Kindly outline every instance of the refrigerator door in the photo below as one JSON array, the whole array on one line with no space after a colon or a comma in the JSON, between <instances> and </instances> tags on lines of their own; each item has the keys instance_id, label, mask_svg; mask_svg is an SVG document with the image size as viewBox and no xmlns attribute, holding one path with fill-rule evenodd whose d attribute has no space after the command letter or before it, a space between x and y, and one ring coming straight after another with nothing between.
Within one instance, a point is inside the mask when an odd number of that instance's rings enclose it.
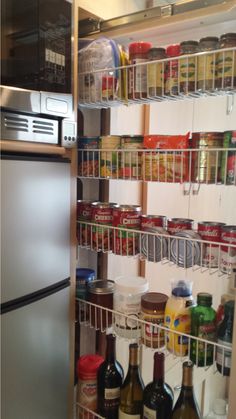
<instances>
[{"instance_id":1,"label":"refrigerator door","mask_svg":"<svg viewBox=\"0 0 236 419\"><path fill-rule=\"evenodd\" d=\"M70 167L66 160L58 159L46 159L19 157L12 157L6 156L1 162L1 203L2 207L1 216L1 253L2 303L22 297L53 285L69 277L70 257Z\"/></svg>"},{"instance_id":2,"label":"refrigerator door","mask_svg":"<svg viewBox=\"0 0 236 419\"><path fill-rule=\"evenodd\" d=\"M28 419L64 419L68 417L68 392L69 370L69 292L71 288L67 287L33 303L1 315L2 348L1 359L2 370L1 374L2 390L1 402L2 408L2 418L11 419L21 418Z\"/></svg>"}]
</instances>

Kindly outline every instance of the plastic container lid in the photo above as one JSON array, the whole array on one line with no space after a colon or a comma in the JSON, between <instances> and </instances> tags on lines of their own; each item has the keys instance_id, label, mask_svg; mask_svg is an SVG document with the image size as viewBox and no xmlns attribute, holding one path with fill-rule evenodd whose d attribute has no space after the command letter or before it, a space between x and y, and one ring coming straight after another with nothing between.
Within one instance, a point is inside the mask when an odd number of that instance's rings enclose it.
<instances>
[{"instance_id":1,"label":"plastic container lid","mask_svg":"<svg viewBox=\"0 0 236 419\"><path fill-rule=\"evenodd\" d=\"M148 42L144 42L140 41L142 42L135 42L130 44L129 47L129 54L146 54L152 46L152 44Z\"/></svg>"},{"instance_id":2,"label":"plastic container lid","mask_svg":"<svg viewBox=\"0 0 236 419\"><path fill-rule=\"evenodd\" d=\"M88 283L88 291L93 294L103 294L101 295L108 294L112 294L114 290L114 281L108 280L95 280L93 281Z\"/></svg>"},{"instance_id":3,"label":"plastic container lid","mask_svg":"<svg viewBox=\"0 0 236 419\"><path fill-rule=\"evenodd\" d=\"M77 362L77 370L78 378L81 379L95 379L97 376L97 371L101 363L104 362L104 358L98 355L94 354L89 354L80 357Z\"/></svg>"},{"instance_id":4,"label":"plastic container lid","mask_svg":"<svg viewBox=\"0 0 236 419\"><path fill-rule=\"evenodd\" d=\"M192 283L185 280L180 280L176 281L173 281L172 286L172 295L176 296L177 297L187 297L192 295Z\"/></svg>"},{"instance_id":5,"label":"plastic container lid","mask_svg":"<svg viewBox=\"0 0 236 419\"><path fill-rule=\"evenodd\" d=\"M165 310L166 303L168 299L168 296L162 293L152 292L151 292L144 294L141 298L141 306L149 310Z\"/></svg>"},{"instance_id":6,"label":"plastic container lid","mask_svg":"<svg viewBox=\"0 0 236 419\"><path fill-rule=\"evenodd\" d=\"M176 45L171 45L166 48L166 53L168 57L172 57L179 56L180 54L180 45L178 44L174 44Z\"/></svg>"},{"instance_id":7,"label":"plastic container lid","mask_svg":"<svg viewBox=\"0 0 236 419\"><path fill-rule=\"evenodd\" d=\"M76 271L76 279L80 280L78 279L93 280L95 277L95 271L91 269L87 268L77 268Z\"/></svg>"},{"instance_id":8,"label":"plastic container lid","mask_svg":"<svg viewBox=\"0 0 236 419\"><path fill-rule=\"evenodd\" d=\"M135 294L144 293L148 291L149 287L148 281L145 278L137 276L138 277L120 276L115 279L115 291L122 293L129 294Z\"/></svg>"}]
</instances>

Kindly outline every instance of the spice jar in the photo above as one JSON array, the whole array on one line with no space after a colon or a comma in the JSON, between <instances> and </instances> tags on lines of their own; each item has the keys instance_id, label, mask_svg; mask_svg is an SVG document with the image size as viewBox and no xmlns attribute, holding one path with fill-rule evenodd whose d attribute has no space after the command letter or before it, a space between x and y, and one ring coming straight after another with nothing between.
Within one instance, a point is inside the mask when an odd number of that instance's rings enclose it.
<instances>
[{"instance_id":1,"label":"spice jar","mask_svg":"<svg viewBox=\"0 0 236 419\"><path fill-rule=\"evenodd\" d=\"M230 90L236 88L236 51L220 51L217 55L217 88L222 89ZM236 47L236 33L226 33L221 36L219 43L219 48L231 48Z\"/></svg>"},{"instance_id":2,"label":"spice jar","mask_svg":"<svg viewBox=\"0 0 236 419\"><path fill-rule=\"evenodd\" d=\"M147 80L148 91L148 95L151 96L163 96L164 94L164 82L166 63L167 62L163 61L161 62L157 62L152 64L148 64ZM161 60L166 58L166 52L164 48L150 48L149 52L148 53L148 61Z\"/></svg>"},{"instance_id":3,"label":"spice jar","mask_svg":"<svg viewBox=\"0 0 236 419\"><path fill-rule=\"evenodd\" d=\"M179 91L179 88L178 59L174 60L171 60L167 62L166 78L165 87L165 94L168 95L178 95ZM175 45L171 45L167 47L166 52L168 58L173 57L178 57L180 54L180 46L181 45L177 44Z\"/></svg>"},{"instance_id":4,"label":"spice jar","mask_svg":"<svg viewBox=\"0 0 236 419\"><path fill-rule=\"evenodd\" d=\"M115 319L114 329L117 335L126 338L131 339L140 338L141 334L141 329L140 324L138 320L140 316L141 308L141 298L143 294L147 292L149 287L148 282L145 278L141 277L136 277L120 276L115 279L114 307L115 311L120 312L122 315L116 314Z\"/></svg>"},{"instance_id":5,"label":"spice jar","mask_svg":"<svg viewBox=\"0 0 236 419\"><path fill-rule=\"evenodd\" d=\"M197 61L197 57L193 57L189 56L191 57L180 58L179 62L180 82L180 92L186 94L190 92L194 92L196 89L196 75ZM180 43L180 55L185 55L194 54L198 52L198 42L190 40L186 41Z\"/></svg>"},{"instance_id":6,"label":"spice jar","mask_svg":"<svg viewBox=\"0 0 236 419\"><path fill-rule=\"evenodd\" d=\"M163 325L164 325L164 318L165 308L168 297L167 295L160 293L151 292L144 294L141 298L141 319L148 322L158 325L156 326L146 324L142 324L142 331L141 333L142 337L142 341L146 346L154 348L160 348L164 346L165 342L165 335L164 330L158 328L157 326Z\"/></svg>"},{"instance_id":7,"label":"spice jar","mask_svg":"<svg viewBox=\"0 0 236 419\"><path fill-rule=\"evenodd\" d=\"M139 99L147 97L147 65L139 65L130 68L128 74L128 99ZM141 64L146 61L148 61L148 52L153 44L146 42L134 42L129 45L129 56L131 65L137 64Z\"/></svg>"},{"instance_id":8,"label":"spice jar","mask_svg":"<svg viewBox=\"0 0 236 419\"><path fill-rule=\"evenodd\" d=\"M97 329L103 330L108 327L112 325L112 312L107 312L104 308L113 309L113 300L114 286L114 282L110 280L95 280L88 283L88 301L100 307L90 306L88 315L91 325Z\"/></svg>"},{"instance_id":9,"label":"spice jar","mask_svg":"<svg viewBox=\"0 0 236 419\"><path fill-rule=\"evenodd\" d=\"M198 56L197 64L198 68L197 75L197 86L198 90L203 92L207 91L211 91L215 89L216 85L217 68L217 64L216 53L209 53ZM199 52L206 52L218 49L218 43L219 39L216 37L206 37L199 40Z\"/></svg>"}]
</instances>

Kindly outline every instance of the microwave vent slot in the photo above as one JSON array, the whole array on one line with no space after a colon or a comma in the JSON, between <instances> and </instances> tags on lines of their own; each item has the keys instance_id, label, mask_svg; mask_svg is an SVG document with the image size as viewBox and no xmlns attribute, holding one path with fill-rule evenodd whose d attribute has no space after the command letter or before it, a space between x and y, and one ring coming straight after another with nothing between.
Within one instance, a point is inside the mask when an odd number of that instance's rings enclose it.
<instances>
[{"instance_id":1,"label":"microwave vent slot","mask_svg":"<svg viewBox=\"0 0 236 419\"><path fill-rule=\"evenodd\" d=\"M32 127L34 133L38 133L48 135L53 135L54 133L54 126L52 122L48 122L39 120L33 120Z\"/></svg>"},{"instance_id":2,"label":"microwave vent slot","mask_svg":"<svg viewBox=\"0 0 236 419\"><path fill-rule=\"evenodd\" d=\"M16 117L7 115L6 114L3 121L4 127L7 130L13 130L17 131L28 132L29 130L29 122L27 118Z\"/></svg>"}]
</instances>

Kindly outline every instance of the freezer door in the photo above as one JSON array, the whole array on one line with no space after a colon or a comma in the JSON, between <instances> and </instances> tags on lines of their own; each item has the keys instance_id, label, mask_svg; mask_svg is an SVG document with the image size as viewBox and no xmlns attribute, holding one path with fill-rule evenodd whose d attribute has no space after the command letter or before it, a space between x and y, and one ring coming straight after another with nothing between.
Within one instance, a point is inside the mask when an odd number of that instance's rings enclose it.
<instances>
[{"instance_id":1,"label":"freezer door","mask_svg":"<svg viewBox=\"0 0 236 419\"><path fill-rule=\"evenodd\" d=\"M69 277L70 255L70 165L65 162L46 160L24 160L1 160L1 203L2 207L1 216L1 253L2 303L13 300L43 289Z\"/></svg>"},{"instance_id":2,"label":"freezer door","mask_svg":"<svg viewBox=\"0 0 236 419\"><path fill-rule=\"evenodd\" d=\"M1 375L1 393L2 418L9 419L67 419L68 413L69 354L69 286L60 291L45 298L13 311L1 315L2 347L1 360L2 364Z\"/></svg>"}]
</instances>

